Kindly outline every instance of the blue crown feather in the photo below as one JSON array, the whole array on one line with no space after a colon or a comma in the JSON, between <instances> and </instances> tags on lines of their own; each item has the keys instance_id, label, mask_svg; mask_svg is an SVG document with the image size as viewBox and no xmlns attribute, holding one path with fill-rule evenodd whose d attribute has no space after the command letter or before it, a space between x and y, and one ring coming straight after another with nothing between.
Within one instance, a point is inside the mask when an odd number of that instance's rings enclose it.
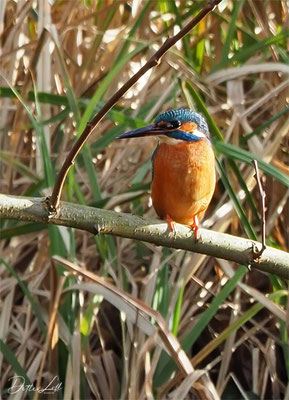
<instances>
[{"instance_id":1,"label":"blue crown feather","mask_svg":"<svg viewBox=\"0 0 289 400\"><path fill-rule=\"evenodd\" d=\"M199 130L209 136L209 131L208 126L204 118L199 114L189 109L179 108L181 109L175 109L167 111L157 116L154 122L157 124L161 121L170 121L179 120L184 123L187 122L193 122L197 124Z\"/></svg>"}]
</instances>

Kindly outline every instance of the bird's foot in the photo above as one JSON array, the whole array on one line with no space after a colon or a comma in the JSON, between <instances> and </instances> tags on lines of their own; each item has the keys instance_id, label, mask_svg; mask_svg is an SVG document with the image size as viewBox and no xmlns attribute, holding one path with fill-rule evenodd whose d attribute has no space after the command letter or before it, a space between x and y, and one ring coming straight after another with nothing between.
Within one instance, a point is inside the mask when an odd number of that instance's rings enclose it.
<instances>
[{"instance_id":1,"label":"bird's foot","mask_svg":"<svg viewBox=\"0 0 289 400\"><path fill-rule=\"evenodd\" d=\"M166 215L166 220L168 224L170 231L175 233L176 231L176 224L174 220L168 215Z\"/></svg>"},{"instance_id":2,"label":"bird's foot","mask_svg":"<svg viewBox=\"0 0 289 400\"><path fill-rule=\"evenodd\" d=\"M199 231L199 223L198 218L199 217L195 216L194 217L193 223L190 226L191 230L195 231L194 232L195 239L198 240L199 238L198 229Z\"/></svg>"}]
</instances>

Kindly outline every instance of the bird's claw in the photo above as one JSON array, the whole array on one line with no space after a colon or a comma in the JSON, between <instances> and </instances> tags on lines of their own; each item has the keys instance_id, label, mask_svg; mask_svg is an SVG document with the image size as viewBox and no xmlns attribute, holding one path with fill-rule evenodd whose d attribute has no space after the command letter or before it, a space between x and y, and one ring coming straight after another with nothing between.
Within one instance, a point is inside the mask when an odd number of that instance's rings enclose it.
<instances>
[{"instance_id":1,"label":"bird's claw","mask_svg":"<svg viewBox=\"0 0 289 400\"><path fill-rule=\"evenodd\" d=\"M170 231L174 233L176 232L176 224L174 220L168 215L166 216L166 220L168 224Z\"/></svg>"},{"instance_id":2,"label":"bird's claw","mask_svg":"<svg viewBox=\"0 0 289 400\"><path fill-rule=\"evenodd\" d=\"M194 233L195 239L198 240L200 236L199 233L199 227L197 226L191 225L190 227L191 229Z\"/></svg>"},{"instance_id":3,"label":"bird's claw","mask_svg":"<svg viewBox=\"0 0 289 400\"><path fill-rule=\"evenodd\" d=\"M197 241L199 238L199 223L198 218L199 217L195 216L193 222L190 226L191 230L193 230L195 238Z\"/></svg>"}]
</instances>

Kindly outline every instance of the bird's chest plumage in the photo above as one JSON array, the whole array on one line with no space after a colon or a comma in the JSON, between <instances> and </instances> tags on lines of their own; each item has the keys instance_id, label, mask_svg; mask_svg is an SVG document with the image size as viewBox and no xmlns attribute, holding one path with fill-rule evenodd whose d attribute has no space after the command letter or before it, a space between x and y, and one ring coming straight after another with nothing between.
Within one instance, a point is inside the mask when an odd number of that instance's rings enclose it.
<instances>
[{"instance_id":1,"label":"bird's chest plumage","mask_svg":"<svg viewBox=\"0 0 289 400\"><path fill-rule=\"evenodd\" d=\"M153 162L154 174L152 186L152 199L155 210L160 217L165 218L168 214L174 221L189 225L195 216L202 217L211 200L215 186L215 160L213 151L210 144L207 140L203 139L195 142L182 142L175 144L162 143L159 145Z\"/></svg>"}]
</instances>

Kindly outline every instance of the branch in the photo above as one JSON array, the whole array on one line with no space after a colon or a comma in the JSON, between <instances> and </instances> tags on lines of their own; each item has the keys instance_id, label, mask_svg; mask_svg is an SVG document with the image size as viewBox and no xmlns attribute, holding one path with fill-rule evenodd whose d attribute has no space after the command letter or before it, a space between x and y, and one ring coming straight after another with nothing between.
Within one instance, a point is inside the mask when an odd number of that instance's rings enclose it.
<instances>
[{"instance_id":1,"label":"branch","mask_svg":"<svg viewBox=\"0 0 289 400\"><path fill-rule=\"evenodd\" d=\"M51 212L55 212L58 208L64 183L69 170L74 163L77 156L93 131L106 114L120 99L148 70L158 65L163 55L178 41L193 29L209 12L213 10L215 6L221 2L221 0L210 0L199 13L196 17L195 17L182 29L174 36L167 39L159 49L136 74L131 77L108 101L98 113L94 117L91 121L88 122L82 134L73 146L64 163L57 177L56 182L51 197L48 201L49 209Z\"/></svg>"},{"instance_id":2,"label":"branch","mask_svg":"<svg viewBox=\"0 0 289 400\"><path fill-rule=\"evenodd\" d=\"M261 243L246 239L204 229L200 229L200 238L196 242L193 232L183 225L176 224L177 232L173 233L168 230L167 224L154 220L148 220L137 216L89 207L65 202L61 202L61 206L57 213L51 215L48 210L47 200L43 198L37 198L19 197L0 194L0 217L25 221L41 222L77 228L96 234L107 234L149 242L161 246L191 251L229 260L252 267L264 272L272 273L289 280L289 254L285 252L268 246L257 260L255 251L263 247Z\"/></svg>"}]
</instances>

